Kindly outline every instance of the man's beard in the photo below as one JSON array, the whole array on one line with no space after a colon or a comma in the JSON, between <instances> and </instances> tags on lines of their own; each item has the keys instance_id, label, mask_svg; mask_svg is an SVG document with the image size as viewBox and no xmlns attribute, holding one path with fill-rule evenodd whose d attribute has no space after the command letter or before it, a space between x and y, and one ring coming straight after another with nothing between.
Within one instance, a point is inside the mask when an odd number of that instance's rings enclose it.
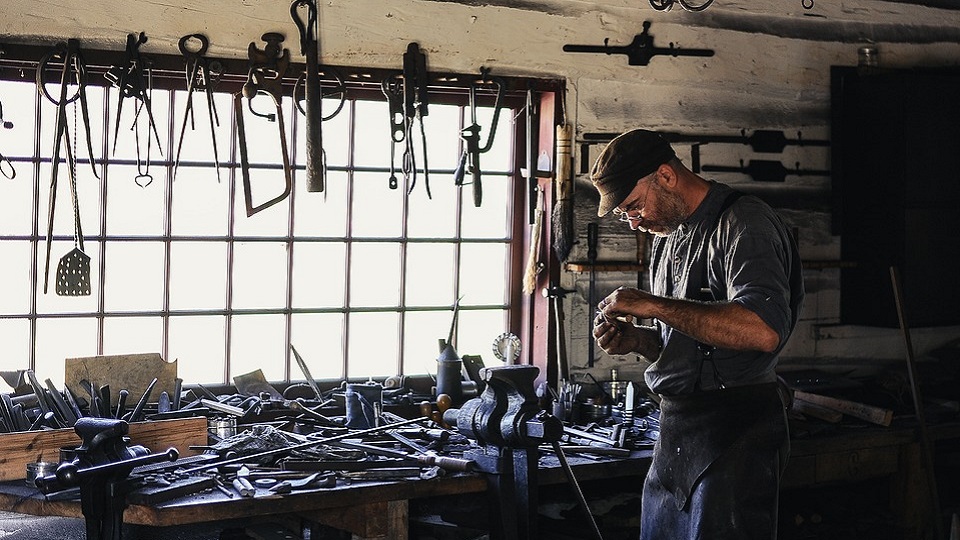
<instances>
[{"instance_id":1,"label":"man's beard","mask_svg":"<svg viewBox=\"0 0 960 540\"><path fill-rule=\"evenodd\" d=\"M662 237L666 237L676 230L688 217L684 201L680 194L667 190L655 182L651 188L656 190L657 204L657 211L652 220L641 219L638 229Z\"/></svg>"}]
</instances>

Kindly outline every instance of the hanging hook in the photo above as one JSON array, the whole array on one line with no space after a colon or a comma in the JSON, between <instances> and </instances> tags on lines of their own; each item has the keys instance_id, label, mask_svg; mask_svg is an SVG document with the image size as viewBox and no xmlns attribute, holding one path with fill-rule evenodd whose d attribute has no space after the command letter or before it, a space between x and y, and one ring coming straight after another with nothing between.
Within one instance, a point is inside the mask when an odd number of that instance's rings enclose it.
<instances>
[{"instance_id":1,"label":"hanging hook","mask_svg":"<svg viewBox=\"0 0 960 540\"><path fill-rule=\"evenodd\" d=\"M16 171L11 161L0 152L0 174L11 180L15 179ZM13 122L3 120L3 113L2 102L0 102L0 125L6 129L10 129L14 127Z\"/></svg>"},{"instance_id":2,"label":"hanging hook","mask_svg":"<svg viewBox=\"0 0 960 540\"><path fill-rule=\"evenodd\" d=\"M0 102L0 125L5 129L12 129L14 126L13 122L4 120L2 102Z\"/></svg>"},{"instance_id":3,"label":"hanging hook","mask_svg":"<svg viewBox=\"0 0 960 540\"><path fill-rule=\"evenodd\" d=\"M11 161L7 157L0 153L0 174L1 174L10 180L13 180L16 176L16 171Z\"/></svg>"}]
</instances>

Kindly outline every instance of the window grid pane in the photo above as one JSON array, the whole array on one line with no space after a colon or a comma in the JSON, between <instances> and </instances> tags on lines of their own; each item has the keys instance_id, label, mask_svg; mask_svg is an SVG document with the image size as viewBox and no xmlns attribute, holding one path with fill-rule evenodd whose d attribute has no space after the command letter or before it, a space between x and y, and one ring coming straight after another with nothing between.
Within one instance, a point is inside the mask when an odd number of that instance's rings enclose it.
<instances>
[{"instance_id":1,"label":"window grid pane","mask_svg":"<svg viewBox=\"0 0 960 540\"><path fill-rule=\"evenodd\" d=\"M136 102L125 99L117 128L118 91L89 84L86 95L91 107L91 140L98 179L89 163L82 118L74 134L72 106L66 108L77 161L77 190L86 254L91 257L92 296L62 298L54 293L57 262L75 246L68 166L61 148L48 292L44 293L47 214L56 108L38 94L33 83L2 80L0 86L8 119L15 121L17 137L0 132L0 151L13 160L19 181L0 183L0 248L9 282L23 283L3 296L0 321L7 342L23 352L17 362L60 384L64 357L156 351L179 360L180 375L189 383L229 383L231 377L258 368L272 381L299 380L286 341L289 335L318 378L372 377L433 372L438 339L445 338L458 296L471 315L461 314L458 339L462 354L484 354L493 338L506 329L511 308L506 288L512 241L513 161L516 111L502 111L493 148L482 157L484 206L475 209L471 185L454 186L452 172L462 150L458 123L470 115L464 105L436 104L423 120L428 143L424 149L417 124L411 132L417 180L402 171L404 143L395 144L392 164L386 102L352 98L338 115L324 124L328 171L325 194L304 191L304 122L287 97L283 103L288 143L296 167L293 196L251 217L246 217L237 148L234 110L229 92L215 94L219 123L214 129L221 173L216 177L205 99L194 96L195 127L186 127L176 178L172 178L186 103L186 92L154 89L150 99L161 148L143 114L134 126ZM255 204L273 196L284 187L274 123L253 130L257 118L244 106ZM486 108L478 116L484 138L493 112ZM400 181L397 190L389 187L390 168ZM270 100L261 98L253 105L261 113ZM430 178L422 169L428 152ZM39 187L25 180L38 176Z\"/></svg>"}]
</instances>

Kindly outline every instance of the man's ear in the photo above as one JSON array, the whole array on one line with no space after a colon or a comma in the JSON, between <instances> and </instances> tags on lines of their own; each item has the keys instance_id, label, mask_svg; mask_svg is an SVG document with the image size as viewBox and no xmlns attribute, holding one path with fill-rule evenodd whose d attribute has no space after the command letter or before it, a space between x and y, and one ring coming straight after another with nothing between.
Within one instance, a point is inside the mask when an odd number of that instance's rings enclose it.
<instances>
[{"instance_id":1,"label":"man's ear","mask_svg":"<svg viewBox=\"0 0 960 540\"><path fill-rule=\"evenodd\" d=\"M675 169L667 163L664 163L659 166L657 170L657 179L663 181L664 187L675 187L677 183L677 175Z\"/></svg>"}]
</instances>

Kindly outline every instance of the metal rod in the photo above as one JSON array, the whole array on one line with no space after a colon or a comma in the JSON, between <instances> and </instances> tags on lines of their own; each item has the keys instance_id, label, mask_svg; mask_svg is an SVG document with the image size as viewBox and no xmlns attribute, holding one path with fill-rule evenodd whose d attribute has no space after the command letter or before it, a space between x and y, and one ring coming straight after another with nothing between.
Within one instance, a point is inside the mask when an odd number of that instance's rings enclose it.
<instances>
[{"instance_id":1,"label":"metal rod","mask_svg":"<svg viewBox=\"0 0 960 540\"><path fill-rule=\"evenodd\" d=\"M591 512L584 495L577 481L572 469L566 459L563 448L558 441L554 441L552 445L554 452L557 456L560 464L577 497L582 508L589 522L594 535L597 540L603 540L602 535Z\"/></svg>"},{"instance_id":2,"label":"metal rod","mask_svg":"<svg viewBox=\"0 0 960 540\"><path fill-rule=\"evenodd\" d=\"M338 435L297 444L288 447L270 450L250 455L246 455L200 466L183 471L184 474L190 474L213 468L231 464L244 462L250 460L256 460L262 457L268 457L292 451L341 440L352 437L355 437L378 432L431 419L425 417L421 417L404 421L352 432L346 432Z\"/></svg>"},{"instance_id":3,"label":"metal rod","mask_svg":"<svg viewBox=\"0 0 960 540\"><path fill-rule=\"evenodd\" d=\"M906 350L907 368L911 391L918 422L925 470L929 492L935 515L934 523L937 540L944 538L940 512L941 511L934 470L934 462L932 452L932 443L928 432L922 405L920 389L916 379L912 342L904 314L902 294L900 279L897 267L891 265L890 272L898 318L903 336Z\"/></svg>"}]
</instances>

